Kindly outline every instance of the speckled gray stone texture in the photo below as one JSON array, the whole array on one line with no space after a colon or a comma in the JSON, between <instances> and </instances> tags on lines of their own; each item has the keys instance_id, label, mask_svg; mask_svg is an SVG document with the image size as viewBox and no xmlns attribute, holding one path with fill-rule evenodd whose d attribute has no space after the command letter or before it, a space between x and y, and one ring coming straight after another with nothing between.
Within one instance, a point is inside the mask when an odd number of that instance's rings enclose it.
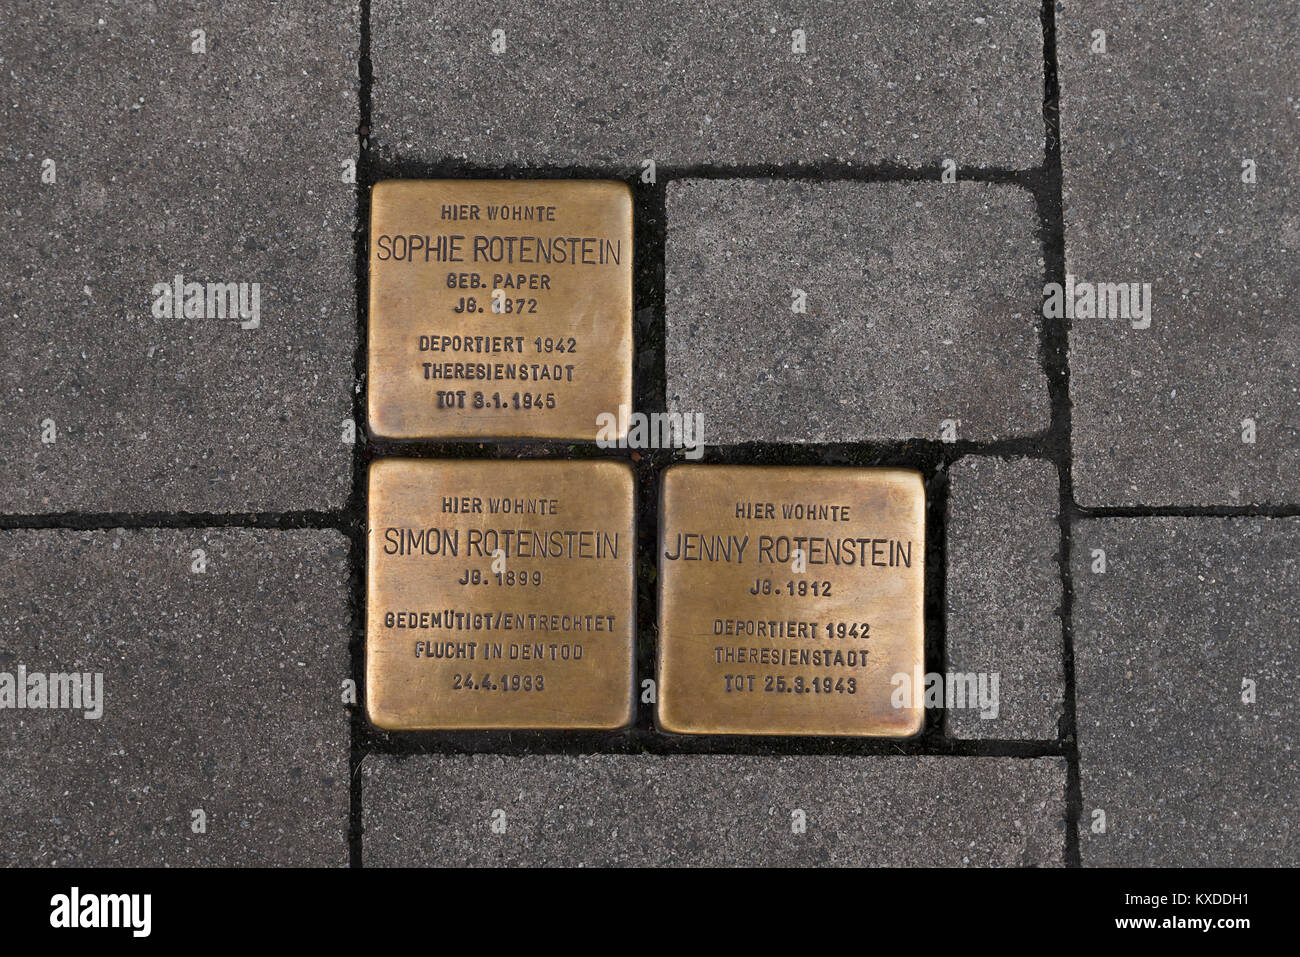
<instances>
[{"instance_id":1,"label":"speckled gray stone texture","mask_svg":"<svg viewBox=\"0 0 1300 957\"><path fill-rule=\"evenodd\" d=\"M947 606L945 647L947 672L986 676L985 688L992 693L992 675L997 674L997 708L956 707L945 712L947 732L957 738L1057 740L1064 699L1063 646L1060 614L1062 595L1060 562L1059 483L1056 468L1048 461L967 456L954 464L949 473L946 582Z\"/></svg>"},{"instance_id":2,"label":"speckled gray stone texture","mask_svg":"<svg viewBox=\"0 0 1300 957\"><path fill-rule=\"evenodd\" d=\"M349 676L348 542L337 532L208 529L115 531L7 531L0 534L0 692L7 674L102 673L102 717L88 720L84 709L0 707L0 864L30 866L343 866L347 864L349 717L341 699L341 682ZM203 550L206 572L195 573L195 550ZM206 833L192 830L199 810L206 816Z\"/></svg>"},{"instance_id":3,"label":"speckled gray stone texture","mask_svg":"<svg viewBox=\"0 0 1300 957\"><path fill-rule=\"evenodd\" d=\"M954 420L956 438L988 441L1042 431L1050 419L1047 383L1040 364L1038 322L1043 277L1032 194L1016 187L967 182L957 184L688 180L668 184L666 276L666 385L669 409L704 413L705 443L826 442L942 437L944 420ZM805 313L794 312L795 289L807 294Z\"/></svg>"},{"instance_id":4,"label":"speckled gray stone texture","mask_svg":"<svg viewBox=\"0 0 1300 957\"><path fill-rule=\"evenodd\" d=\"M1300 499L1300 93L1294 80L1300 56L1300 6L1290 0L1219 4L1099 2L1061 4L1057 13L1066 232L1066 267L1084 281L1151 283L1150 328L1136 329L1124 318L1075 318L1070 338L1074 496L1083 506L1296 504ZM1243 184L1243 159L1256 163L1256 183ZM1106 31L1106 53L1092 53L1095 30ZM1255 442L1243 442L1246 418L1254 421Z\"/></svg>"},{"instance_id":5,"label":"speckled gray stone texture","mask_svg":"<svg viewBox=\"0 0 1300 957\"><path fill-rule=\"evenodd\" d=\"M367 866L545 865L550 866L1059 865L1063 860L1065 764L1057 758L659 756L652 755L391 757L371 755L363 765L364 860ZM504 833L492 830L497 811L504 812ZM794 832L801 811L804 832Z\"/></svg>"},{"instance_id":6,"label":"speckled gray stone texture","mask_svg":"<svg viewBox=\"0 0 1300 957\"><path fill-rule=\"evenodd\" d=\"M950 157L962 166L1033 167L1042 159L1042 29L1038 4L1022 0L992 5L965 0L941 5L915 0L885 0L867 6L849 2L636 2L632 0L570 0L524 5L488 0L375 0L371 7L375 142L384 156L428 162L460 161L483 166L570 166L639 171L644 158L665 166L827 163L936 165ZM804 31L807 52L793 53L795 29Z\"/></svg>"},{"instance_id":7,"label":"speckled gray stone texture","mask_svg":"<svg viewBox=\"0 0 1300 957\"><path fill-rule=\"evenodd\" d=\"M1294 866L1300 863L1300 763L1295 746L1300 734L1300 677L1300 518L1161 518L1092 519L1076 525L1073 548L1074 638L1083 808L1078 832L1085 866ZM1098 810L1105 813L1105 833L1094 832ZM1098 550L1105 551L1105 572L1100 569Z\"/></svg>"},{"instance_id":8,"label":"speckled gray stone texture","mask_svg":"<svg viewBox=\"0 0 1300 957\"><path fill-rule=\"evenodd\" d=\"M355 185L342 181L345 163L356 158L358 6L293 0L268 8L251 0L224 3L8 4L0 42L0 303L7 355L0 374L0 512L16 513L152 511L235 512L341 507L350 492L351 450L342 440L355 389ZM241 319L219 317L215 295L211 315L156 316L155 283L173 284L177 276L202 285L202 312L207 313L207 283L243 284L251 324L253 283L258 288L257 328L241 329ZM54 163L55 182L42 182L47 160ZM204 31L205 52L193 53L198 29Z\"/></svg>"}]
</instances>

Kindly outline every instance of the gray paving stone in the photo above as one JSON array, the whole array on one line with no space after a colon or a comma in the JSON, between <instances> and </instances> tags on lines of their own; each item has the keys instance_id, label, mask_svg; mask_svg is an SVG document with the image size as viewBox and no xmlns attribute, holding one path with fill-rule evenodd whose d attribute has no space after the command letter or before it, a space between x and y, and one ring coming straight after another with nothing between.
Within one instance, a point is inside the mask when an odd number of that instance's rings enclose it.
<instances>
[{"instance_id":1,"label":"gray paving stone","mask_svg":"<svg viewBox=\"0 0 1300 957\"><path fill-rule=\"evenodd\" d=\"M965 457L950 470L947 535L947 582L946 667L952 673L997 675L996 709L972 707L945 711L948 734L958 738L1056 740L1064 701L1063 646L1060 614L1062 591L1059 552L1059 487L1056 467L1042 460Z\"/></svg>"},{"instance_id":2,"label":"gray paving stone","mask_svg":"<svg viewBox=\"0 0 1300 957\"><path fill-rule=\"evenodd\" d=\"M752 865L1060 865L1063 853L1065 768L1062 759L899 757L787 757L608 755L367 757L363 765L364 863L369 866L545 865L549 866ZM792 833L795 811L804 812L805 833ZM504 812L505 833L492 830L496 811Z\"/></svg>"},{"instance_id":3,"label":"gray paving stone","mask_svg":"<svg viewBox=\"0 0 1300 957\"><path fill-rule=\"evenodd\" d=\"M1150 328L1136 329L1125 319L1075 318L1070 353L1076 500L1085 505L1186 505L1300 502L1300 279L1300 99L1293 80L1300 53L1300 7L1289 0L1191 8L1168 0L1137 5L1118 0L1058 6L1067 270L1086 281L1151 283ZM1094 30L1107 31L1107 53L1090 53ZM1257 162L1257 183L1242 183L1244 158ZM1255 443L1243 443L1244 419L1255 421Z\"/></svg>"},{"instance_id":4,"label":"gray paving stone","mask_svg":"<svg viewBox=\"0 0 1300 957\"><path fill-rule=\"evenodd\" d=\"M348 672L347 541L335 531L196 530L116 531L12 531L0 533L0 701L21 667L28 673L102 673L102 717L88 718L79 710L0 707L0 865L46 866L347 865L349 722L339 689ZM205 811L207 833L192 833L192 811ZM206 553L206 573L192 573L195 548Z\"/></svg>"},{"instance_id":5,"label":"gray paving stone","mask_svg":"<svg viewBox=\"0 0 1300 957\"><path fill-rule=\"evenodd\" d=\"M268 17L262 3L240 0L219 5L135 4L92 10L75 5L22 4L7 12L0 36L0 182L0 315L4 315L6 356L0 382L0 511L23 513L138 510L237 511L335 507L347 500L351 449L341 441L354 390L355 307L354 264L355 186L342 182L343 163L356 155L358 12L356 3L291 1ZM252 284L258 283L258 328L246 329L234 318L157 318L154 286L181 276L195 283L245 283L250 313ZM190 52L198 29L205 30L206 53ZM55 183L41 182L46 159L54 161ZM44 421L54 422L56 443L43 443Z\"/></svg>"},{"instance_id":6,"label":"gray paving stone","mask_svg":"<svg viewBox=\"0 0 1300 957\"><path fill-rule=\"evenodd\" d=\"M1300 678L1295 667L1300 646L1300 519L1228 518L1132 518L1085 521L1076 526L1073 539L1074 635L1083 808L1079 832L1084 865L1199 866L1294 866L1300 862L1300 761L1294 744L1300 735ZM1105 811L1106 833L1093 833L1094 811ZM1245 679L1255 682L1255 703L1243 702ZM1105 573L1093 572L1097 548L1105 551Z\"/></svg>"},{"instance_id":7,"label":"gray paving stone","mask_svg":"<svg viewBox=\"0 0 1300 957\"><path fill-rule=\"evenodd\" d=\"M990 440L1042 430L1050 419L1047 385L1037 354L1042 281L1036 217L1030 193L1014 187L967 182L898 184L688 180L668 184L665 365L669 408L704 413L705 442L726 444L753 441L822 442L941 437L943 420L955 420L958 439ZM795 289L807 293L806 314L793 312Z\"/></svg>"},{"instance_id":8,"label":"gray paving stone","mask_svg":"<svg viewBox=\"0 0 1300 957\"><path fill-rule=\"evenodd\" d=\"M710 164L878 163L935 164L949 156L962 165L1033 167L1042 159L1042 31L1038 4L1022 0L996 6L964 0L939 7L919 0L884 0L867 7L851 3L776 2L762 5L716 0L707 3L583 0L507 6L488 0L375 0L371 6L375 142L389 155L435 162L458 160L489 166L572 165L637 171L646 157L663 166ZM791 52L796 28L805 31L807 53ZM493 33L504 31L504 51L493 53Z\"/></svg>"}]
</instances>

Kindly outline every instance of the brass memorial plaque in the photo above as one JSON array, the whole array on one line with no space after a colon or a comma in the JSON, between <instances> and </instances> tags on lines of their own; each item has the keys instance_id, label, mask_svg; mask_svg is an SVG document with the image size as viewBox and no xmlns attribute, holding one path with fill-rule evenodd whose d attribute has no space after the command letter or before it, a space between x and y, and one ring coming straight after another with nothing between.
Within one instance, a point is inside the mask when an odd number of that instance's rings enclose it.
<instances>
[{"instance_id":1,"label":"brass memorial plaque","mask_svg":"<svg viewBox=\"0 0 1300 957\"><path fill-rule=\"evenodd\" d=\"M609 413L622 423L619 406L632 404L632 198L627 184L611 181L395 180L378 183L371 193L368 420L373 435L390 438L515 438L596 439L598 414Z\"/></svg>"},{"instance_id":2,"label":"brass memorial plaque","mask_svg":"<svg viewBox=\"0 0 1300 957\"><path fill-rule=\"evenodd\" d=\"M925 493L920 473L900 469L683 465L670 468L663 477L659 545L658 721L663 730L679 733L911 736L923 728L922 702L909 695L895 706L896 674L911 682L923 671Z\"/></svg>"},{"instance_id":3,"label":"brass memorial plaque","mask_svg":"<svg viewBox=\"0 0 1300 957\"><path fill-rule=\"evenodd\" d=\"M369 475L368 584L366 668L368 713L373 724L386 729L610 729L631 721L635 631L634 481L630 467L618 462L386 460L372 462Z\"/></svg>"}]
</instances>

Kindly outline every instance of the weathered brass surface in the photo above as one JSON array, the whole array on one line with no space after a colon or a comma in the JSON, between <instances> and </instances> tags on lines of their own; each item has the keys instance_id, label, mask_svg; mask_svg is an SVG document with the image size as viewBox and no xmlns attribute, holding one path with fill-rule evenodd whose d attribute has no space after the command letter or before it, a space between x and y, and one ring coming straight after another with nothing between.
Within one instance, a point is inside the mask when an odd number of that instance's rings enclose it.
<instances>
[{"instance_id":1,"label":"weathered brass surface","mask_svg":"<svg viewBox=\"0 0 1300 957\"><path fill-rule=\"evenodd\" d=\"M372 462L369 477L368 585L366 662L368 715L373 723L386 729L506 729L617 728L631 721L635 631L634 482L630 468L618 462L386 460Z\"/></svg>"},{"instance_id":2,"label":"weathered brass surface","mask_svg":"<svg viewBox=\"0 0 1300 957\"><path fill-rule=\"evenodd\" d=\"M894 675L919 676L924 661L924 485L919 473L902 469L696 466L671 467L663 476L659 544L658 724L666 731L684 733L912 736L923 727L923 709L916 699L894 707ZM795 570L796 549L801 550L807 569Z\"/></svg>"},{"instance_id":3,"label":"weathered brass surface","mask_svg":"<svg viewBox=\"0 0 1300 957\"><path fill-rule=\"evenodd\" d=\"M598 415L632 403L632 199L627 184L611 181L396 180L377 183L371 194L368 420L373 435L391 438L525 438L596 439Z\"/></svg>"}]
</instances>

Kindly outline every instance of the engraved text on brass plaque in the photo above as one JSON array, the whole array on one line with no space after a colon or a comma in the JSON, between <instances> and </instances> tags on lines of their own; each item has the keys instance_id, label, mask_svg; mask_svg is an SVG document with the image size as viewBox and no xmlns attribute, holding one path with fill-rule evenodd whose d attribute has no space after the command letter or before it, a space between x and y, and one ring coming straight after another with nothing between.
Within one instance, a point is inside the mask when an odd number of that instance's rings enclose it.
<instances>
[{"instance_id":1,"label":"engraved text on brass plaque","mask_svg":"<svg viewBox=\"0 0 1300 957\"><path fill-rule=\"evenodd\" d=\"M923 668L924 531L925 499L921 474L902 469L696 466L671 467L663 477L659 548L660 606L658 722L668 732L699 733L911 736L924 725L921 702L907 698L897 707L895 675L917 676Z\"/></svg>"},{"instance_id":2,"label":"engraved text on brass plaque","mask_svg":"<svg viewBox=\"0 0 1300 957\"><path fill-rule=\"evenodd\" d=\"M631 718L635 583L633 480L630 468L618 462L504 461L382 459L371 464L369 491L368 584L366 667L368 712L372 722L386 729L438 729L617 728Z\"/></svg>"},{"instance_id":3,"label":"engraved text on brass plaque","mask_svg":"<svg viewBox=\"0 0 1300 957\"><path fill-rule=\"evenodd\" d=\"M390 438L527 438L596 439L598 416L631 404L632 316L632 201L627 184L611 181L394 180L377 183L371 195L368 421L373 435Z\"/></svg>"}]
</instances>

